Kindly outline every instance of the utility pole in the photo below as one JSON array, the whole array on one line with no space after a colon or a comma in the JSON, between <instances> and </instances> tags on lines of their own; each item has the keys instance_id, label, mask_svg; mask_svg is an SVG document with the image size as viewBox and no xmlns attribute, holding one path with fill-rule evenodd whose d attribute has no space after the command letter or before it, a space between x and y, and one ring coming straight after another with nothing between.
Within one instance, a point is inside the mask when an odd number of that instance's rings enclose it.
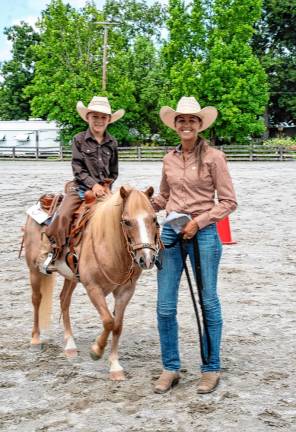
<instances>
[{"instance_id":1,"label":"utility pole","mask_svg":"<svg viewBox=\"0 0 296 432\"><path fill-rule=\"evenodd\" d=\"M103 25L104 29L104 33L103 52L103 56L102 75L102 90L105 91L107 86L107 66L108 60L107 62L108 51L107 53L108 47L108 26L110 26L118 24L119 23L113 22L101 21L103 22L96 22L96 24L101 25Z\"/></svg>"}]
</instances>

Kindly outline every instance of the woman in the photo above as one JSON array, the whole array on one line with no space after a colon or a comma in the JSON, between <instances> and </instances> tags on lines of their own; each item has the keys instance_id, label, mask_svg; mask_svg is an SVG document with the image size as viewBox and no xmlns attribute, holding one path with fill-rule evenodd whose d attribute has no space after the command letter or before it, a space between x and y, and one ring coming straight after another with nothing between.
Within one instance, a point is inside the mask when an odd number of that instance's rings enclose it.
<instances>
[{"instance_id":1,"label":"woman","mask_svg":"<svg viewBox=\"0 0 296 432\"><path fill-rule=\"evenodd\" d=\"M159 195L152 200L155 211L166 209L168 214L175 212L189 215L190 219L182 229L186 252L194 269L193 237L197 236L199 249L203 288L204 319L207 324L210 350L208 350L207 338L203 335L203 345L204 353L209 356L207 363L201 365L202 376L197 389L198 393L209 393L215 389L220 379L220 346L222 327L222 319L220 303L217 291L217 277L222 248L217 232L215 223L230 214L237 206L235 194L223 152L209 146L206 140L198 135L215 121L218 113L214 107L207 107L202 109L194 97L182 97L178 103L176 111L169 107L161 107L160 117L164 124L176 131L182 143L166 155L163 161L163 169ZM158 270L158 287L157 316L163 366L163 370L153 389L157 393L164 393L179 382L180 361L178 343L177 303L179 285L183 267L180 245L176 243L174 247L164 249L162 256L162 270ZM171 245L177 239L177 233L169 223L165 223L162 232L163 245ZM217 193L217 202L214 200Z\"/></svg>"},{"instance_id":2,"label":"woman","mask_svg":"<svg viewBox=\"0 0 296 432\"><path fill-rule=\"evenodd\" d=\"M52 261L53 257L52 244L61 252L66 243L74 211L78 208L84 196L85 191L92 190L97 197L101 197L106 193L103 185L107 178L109 182L114 182L118 175L118 160L117 141L107 131L108 125L118 120L124 115L125 111L122 109L112 113L110 104L107 97L94 96L86 108L80 100L76 107L79 114L84 121L88 124L88 128L74 137L72 144L72 169L74 177L74 181L67 185L66 194L52 222L47 226L42 234L40 252L37 264L41 272L46 274L54 270Z\"/></svg>"}]
</instances>

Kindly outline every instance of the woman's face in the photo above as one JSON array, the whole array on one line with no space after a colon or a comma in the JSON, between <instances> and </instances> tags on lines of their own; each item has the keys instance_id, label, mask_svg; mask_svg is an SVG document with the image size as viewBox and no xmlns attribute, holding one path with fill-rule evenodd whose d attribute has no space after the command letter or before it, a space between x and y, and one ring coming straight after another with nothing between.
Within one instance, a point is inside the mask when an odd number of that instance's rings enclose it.
<instances>
[{"instance_id":1,"label":"woman's face","mask_svg":"<svg viewBox=\"0 0 296 432\"><path fill-rule=\"evenodd\" d=\"M91 112L87 114L87 120L92 133L100 135L103 135L110 121L111 116L107 114L96 112Z\"/></svg>"},{"instance_id":2,"label":"woman's face","mask_svg":"<svg viewBox=\"0 0 296 432\"><path fill-rule=\"evenodd\" d=\"M175 125L176 131L179 136L182 140L192 140L196 139L199 130L201 126L201 121L199 117L189 114L181 114L183 115L178 115L175 120Z\"/></svg>"}]
</instances>

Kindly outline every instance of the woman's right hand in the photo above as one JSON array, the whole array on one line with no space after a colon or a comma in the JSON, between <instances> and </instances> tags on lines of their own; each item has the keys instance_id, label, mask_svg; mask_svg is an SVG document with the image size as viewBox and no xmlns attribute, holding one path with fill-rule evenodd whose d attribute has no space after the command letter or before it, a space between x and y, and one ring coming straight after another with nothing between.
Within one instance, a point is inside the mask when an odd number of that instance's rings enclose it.
<instances>
[{"instance_id":1,"label":"woman's right hand","mask_svg":"<svg viewBox=\"0 0 296 432\"><path fill-rule=\"evenodd\" d=\"M193 219L194 220L190 220L185 226L182 231L183 237L183 238L188 240L192 238L195 235L199 228L197 222Z\"/></svg>"}]
</instances>

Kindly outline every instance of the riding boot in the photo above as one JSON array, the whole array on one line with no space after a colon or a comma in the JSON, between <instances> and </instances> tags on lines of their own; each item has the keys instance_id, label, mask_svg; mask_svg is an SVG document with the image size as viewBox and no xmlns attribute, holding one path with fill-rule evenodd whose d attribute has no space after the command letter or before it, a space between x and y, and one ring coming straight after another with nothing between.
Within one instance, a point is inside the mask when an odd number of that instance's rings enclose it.
<instances>
[{"instance_id":1,"label":"riding boot","mask_svg":"<svg viewBox=\"0 0 296 432\"><path fill-rule=\"evenodd\" d=\"M51 274L50 265L51 263L52 265L53 257L54 257L52 245L48 237L44 231L41 235L41 240L39 254L37 260L37 265L39 269L40 272L44 274Z\"/></svg>"}]
</instances>

